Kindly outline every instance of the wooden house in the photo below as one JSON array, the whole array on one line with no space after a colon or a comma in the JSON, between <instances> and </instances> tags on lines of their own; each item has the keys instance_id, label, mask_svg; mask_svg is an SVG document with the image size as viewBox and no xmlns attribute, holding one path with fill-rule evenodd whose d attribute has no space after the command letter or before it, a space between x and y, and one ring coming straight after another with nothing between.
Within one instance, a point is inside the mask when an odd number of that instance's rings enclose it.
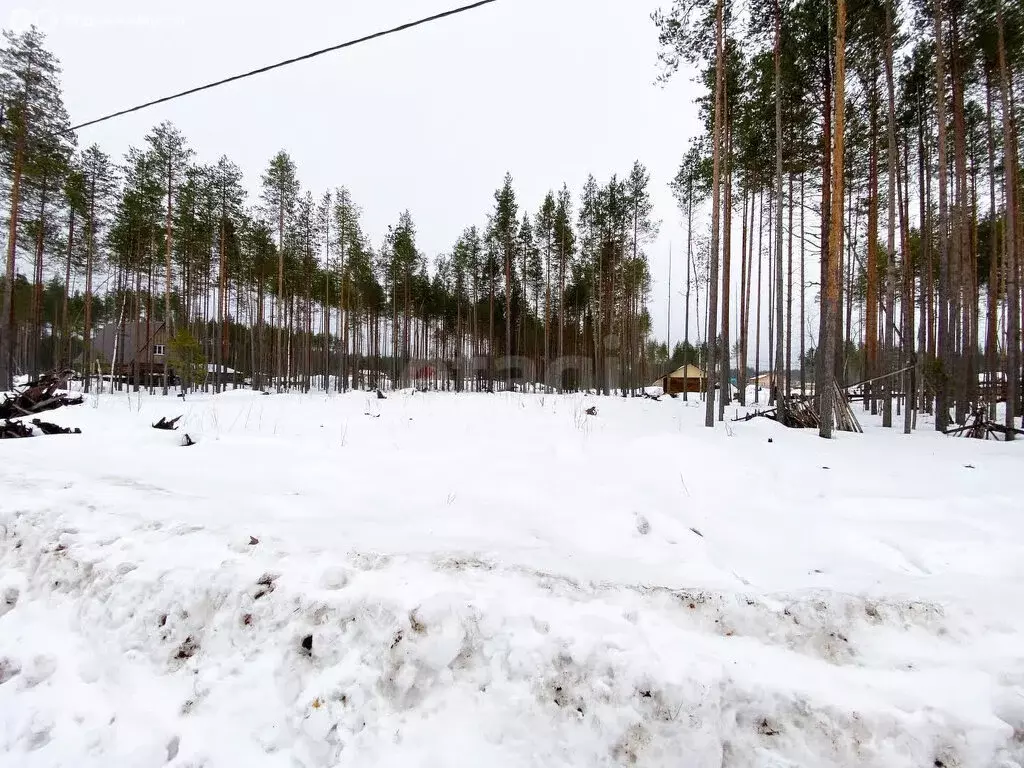
<instances>
[{"instance_id":1,"label":"wooden house","mask_svg":"<svg viewBox=\"0 0 1024 768\"><path fill-rule=\"evenodd\" d=\"M706 374L696 366L688 364L662 376L658 381L654 382L651 386L656 387L661 387L666 394L676 394L685 392L698 393L706 390Z\"/></svg>"},{"instance_id":2,"label":"wooden house","mask_svg":"<svg viewBox=\"0 0 1024 768\"><path fill-rule=\"evenodd\" d=\"M125 376L130 384L134 384L136 379L147 384L152 380L154 384L162 382L165 371L173 378L174 370L168 370L168 339L164 322L127 322L122 326L110 324L97 328L93 341L93 352L95 359L99 360L104 370L115 376Z\"/></svg>"}]
</instances>

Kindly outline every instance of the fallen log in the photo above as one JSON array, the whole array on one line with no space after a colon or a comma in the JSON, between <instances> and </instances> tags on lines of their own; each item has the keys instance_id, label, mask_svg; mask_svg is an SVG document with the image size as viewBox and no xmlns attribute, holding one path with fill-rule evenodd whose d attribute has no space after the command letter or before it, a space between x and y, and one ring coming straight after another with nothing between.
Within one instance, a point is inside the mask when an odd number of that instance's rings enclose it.
<instances>
[{"instance_id":1,"label":"fallen log","mask_svg":"<svg viewBox=\"0 0 1024 768\"><path fill-rule=\"evenodd\" d=\"M177 422L183 417L181 416L168 420L164 417L161 417L159 421L151 426L155 429L173 431L177 429Z\"/></svg>"},{"instance_id":2,"label":"fallen log","mask_svg":"<svg viewBox=\"0 0 1024 768\"><path fill-rule=\"evenodd\" d=\"M39 419L33 419L32 424L39 428L41 432L45 435L76 434L81 434L80 428L64 428L52 423L44 422Z\"/></svg>"}]
</instances>

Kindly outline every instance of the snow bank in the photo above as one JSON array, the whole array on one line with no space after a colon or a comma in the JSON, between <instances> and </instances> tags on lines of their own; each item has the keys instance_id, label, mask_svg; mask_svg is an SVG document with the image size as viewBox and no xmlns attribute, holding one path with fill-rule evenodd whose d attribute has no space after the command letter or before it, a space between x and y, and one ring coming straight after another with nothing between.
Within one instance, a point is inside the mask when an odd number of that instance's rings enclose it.
<instances>
[{"instance_id":1,"label":"snow bank","mask_svg":"<svg viewBox=\"0 0 1024 768\"><path fill-rule=\"evenodd\" d=\"M708 766L1019 766L1024 764L1024 619L1021 615L1024 542L1019 500L999 489L1020 462L1020 446L885 432L867 420L867 433L826 443L762 420L704 431L700 402L582 397L396 393L383 402L368 394L301 396L233 393L178 401L123 395L100 397L54 416L84 435L0 443L0 762L23 766L599 766ZM180 448L180 436L148 428L158 417L179 415L197 446Z\"/></svg>"}]
</instances>

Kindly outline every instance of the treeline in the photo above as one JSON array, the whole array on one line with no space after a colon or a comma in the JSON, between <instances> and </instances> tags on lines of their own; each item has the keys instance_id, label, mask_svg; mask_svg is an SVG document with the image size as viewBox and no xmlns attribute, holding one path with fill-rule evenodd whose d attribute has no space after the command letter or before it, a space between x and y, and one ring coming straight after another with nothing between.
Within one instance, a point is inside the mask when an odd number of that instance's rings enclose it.
<instances>
[{"instance_id":1,"label":"treeline","mask_svg":"<svg viewBox=\"0 0 1024 768\"><path fill-rule=\"evenodd\" d=\"M907 432L921 409L935 413L936 429L963 422L973 408L986 405L994 417L997 399L1007 399L1007 424L1020 412L1022 201L1020 165L1020 87L1024 66L1024 9L1000 0L753 0L678 0L654 15L666 79L685 65L696 66L707 91L700 104L705 130L685 156L674 189L691 228L712 209L707 248L689 248L687 273L704 289L703 338L709 339L709 377L728 382L731 371L761 359L762 319L767 326L767 357L779 391L815 392L824 416L822 434L830 434L833 387L860 384L866 405L890 427L901 406ZM706 422L714 424L716 406L713 387Z\"/></svg>"},{"instance_id":2,"label":"treeline","mask_svg":"<svg viewBox=\"0 0 1024 768\"><path fill-rule=\"evenodd\" d=\"M378 244L362 229L359 206L344 186L315 195L302 187L294 161L283 150L269 161L254 199L249 197L241 171L228 157L203 165L176 126L162 122L122 158L112 159L97 146L76 149L61 96L60 69L38 29L19 34L6 33L0 56L0 92L5 96L0 151L10 222L0 335L0 388L10 387L13 375L69 366L81 371L110 368L91 342L99 325L139 323L196 344L217 372L227 366L252 377L254 387L349 387L423 384L458 389L505 389L523 385L616 392L638 391L652 376L648 359L650 277L645 249L656 234L647 171L638 161L627 174L600 183L591 176L576 199L565 185L530 208L518 199L510 174L495 193L489 219L463 231L449 252L432 259L419 248L412 214L403 212ZM32 265L30 275L15 269L19 259Z\"/></svg>"}]
</instances>

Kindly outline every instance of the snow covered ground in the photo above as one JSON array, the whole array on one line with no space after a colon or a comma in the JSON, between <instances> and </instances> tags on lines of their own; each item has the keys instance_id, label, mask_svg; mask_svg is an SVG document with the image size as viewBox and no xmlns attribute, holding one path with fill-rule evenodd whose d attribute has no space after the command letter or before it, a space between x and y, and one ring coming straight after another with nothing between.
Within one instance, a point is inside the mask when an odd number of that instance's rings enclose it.
<instances>
[{"instance_id":1,"label":"snow covered ground","mask_svg":"<svg viewBox=\"0 0 1024 768\"><path fill-rule=\"evenodd\" d=\"M827 441L759 419L705 430L700 403L565 396L395 393L380 402L373 396L269 395L238 392L180 400L109 394L47 416L84 434L0 442L0 766L128 768L556 766L943 766L947 768L1024 766L1024 446L946 438L923 428L909 438L865 418L866 433ZM177 434L150 429L158 417L184 415ZM184 431L198 444L181 448Z\"/></svg>"}]
</instances>

